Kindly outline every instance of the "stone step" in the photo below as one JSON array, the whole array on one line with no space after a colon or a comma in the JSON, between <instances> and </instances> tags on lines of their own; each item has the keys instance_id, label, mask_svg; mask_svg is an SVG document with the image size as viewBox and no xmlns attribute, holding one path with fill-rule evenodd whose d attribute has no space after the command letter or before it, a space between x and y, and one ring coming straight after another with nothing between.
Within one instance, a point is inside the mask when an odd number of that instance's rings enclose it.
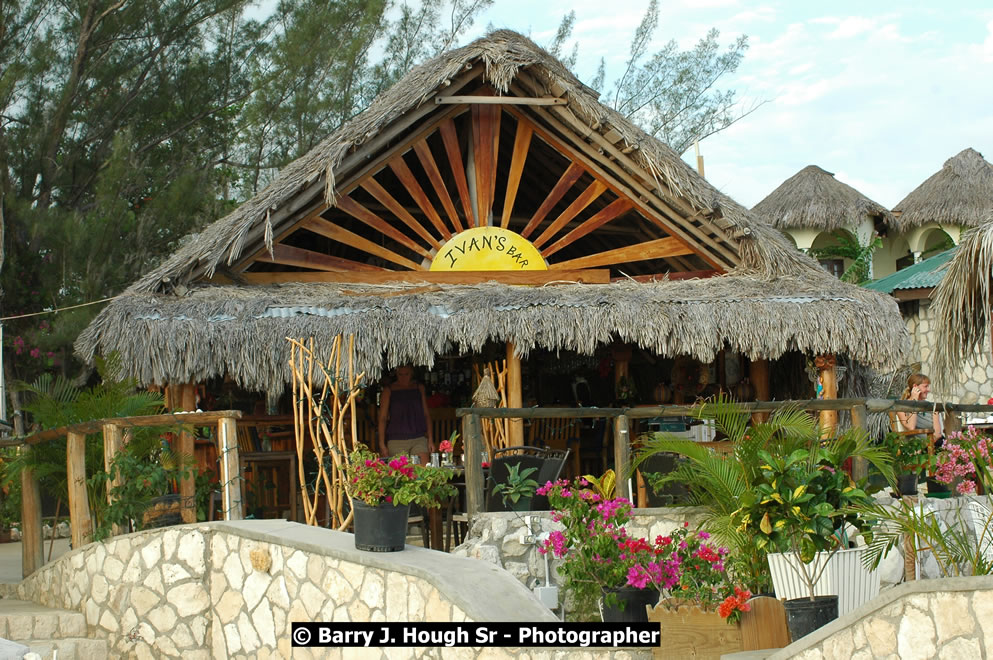
<instances>
[{"instance_id":1,"label":"stone step","mask_svg":"<svg viewBox=\"0 0 993 660\"><path fill-rule=\"evenodd\" d=\"M109 659L107 640L77 637L73 638L50 639L46 640L35 639L19 642L29 647L29 652L38 654L42 660L105 660Z\"/></svg>"},{"instance_id":2,"label":"stone step","mask_svg":"<svg viewBox=\"0 0 993 660\"><path fill-rule=\"evenodd\" d=\"M84 615L79 612L50 608L31 602L12 599L0 599L0 637L25 644L27 640L49 640L85 638L88 633Z\"/></svg>"}]
</instances>

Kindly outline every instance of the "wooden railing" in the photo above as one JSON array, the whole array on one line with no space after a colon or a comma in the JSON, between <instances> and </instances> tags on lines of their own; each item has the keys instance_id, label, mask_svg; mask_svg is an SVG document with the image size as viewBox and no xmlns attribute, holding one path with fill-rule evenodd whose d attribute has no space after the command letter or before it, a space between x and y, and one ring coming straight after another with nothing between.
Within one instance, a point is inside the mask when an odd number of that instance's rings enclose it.
<instances>
[{"instance_id":1,"label":"wooden railing","mask_svg":"<svg viewBox=\"0 0 993 660\"><path fill-rule=\"evenodd\" d=\"M466 458L465 466L467 514L471 517L483 511L484 489L481 455L482 449L481 418L541 419L554 418L571 419L590 418L613 419L614 439L613 453L616 474L623 475L629 472L631 453L630 420L660 417L692 416L698 406L676 405L625 408L458 408L455 415L461 418ZM755 402L742 402L737 404L744 413L769 413L786 408L797 408L813 412L828 411L850 411L853 426L865 429L868 413L909 412L929 412L933 410L946 415L945 429L946 433L960 428L958 413L993 413L993 405L966 404L869 398L865 399L823 399ZM627 480L618 478L616 491L618 496L631 497ZM865 476L866 465L862 461L853 467L856 477Z\"/></svg>"},{"instance_id":2,"label":"wooden railing","mask_svg":"<svg viewBox=\"0 0 993 660\"><path fill-rule=\"evenodd\" d=\"M218 450L220 458L223 509L226 520L237 520L243 518L237 436L237 420L243 416L240 410L227 410L202 413L176 413L95 420L43 431L24 436L0 440L0 446L29 446L63 437L67 437L67 480L72 547L77 549L91 540L93 532L86 487L85 441L87 434L103 432L105 468L109 470L111 462L123 445L124 430L130 428L218 424ZM22 572L25 578L43 565L41 511L38 482L29 469L22 472ZM111 481L107 483L108 499L112 490L119 482Z\"/></svg>"}]
</instances>

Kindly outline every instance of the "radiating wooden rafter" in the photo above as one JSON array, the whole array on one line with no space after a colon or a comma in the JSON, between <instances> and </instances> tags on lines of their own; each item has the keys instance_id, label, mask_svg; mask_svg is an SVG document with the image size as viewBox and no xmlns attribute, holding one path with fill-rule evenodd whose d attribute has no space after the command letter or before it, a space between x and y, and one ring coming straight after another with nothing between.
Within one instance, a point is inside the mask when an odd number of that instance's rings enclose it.
<instances>
[{"instance_id":1,"label":"radiating wooden rafter","mask_svg":"<svg viewBox=\"0 0 993 660\"><path fill-rule=\"evenodd\" d=\"M508 229L515 220L524 224L519 233L533 242L553 270L567 272L648 260L662 260L672 267L683 269L699 268L687 256L696 255L714 264L708 252L687 241L686 233L669 225L682 219L647 217L655 236L618 248L618 238L582 243L556 263L553 256L633 210L645 218L645 200L632 197L629 190L598 164L550 134L516 108L495 103L482 103L445 112L392 153L376 157L377 167L363 167L364 175L349 177L348 191L338 196L333 206L354 220L342 224L342 219L317 210L296 225L337 243L412 271L425 272L432 258L448 239L467 228L492 224ZM330 273L387 273L396 271L308 249L295 245L275 244L272 255L261 253L254 261ZM547 194L540 187L522 186L526 170L545 172L559 167L555 152L569 162ZM501 128L504 112L512 116L513 145L500 153ZM507 181L497 219L495 206L497 178ZM462 141L455 120L461 115L468 125ZM549 150L535 152L536 135ZM655 239L659 229L670 235ZM355 220L365 226L359 234ZM529 209L521 219L520 206ZM390 171L395 179L381 176Z\"/></svg>"},{"instance_id":2,"label":"radiating wooden rafter","mask_svg":"<svg viewBox=\"0 0 993 660\"><path fill-rule=\"evenodd\" d=\"M587 256L551 264L549 268L553 270L564 269L583 269L600 267L624 263L692 254L681 242L671 237L667 237L610 250Z\"/></svg>"}]
</instances>

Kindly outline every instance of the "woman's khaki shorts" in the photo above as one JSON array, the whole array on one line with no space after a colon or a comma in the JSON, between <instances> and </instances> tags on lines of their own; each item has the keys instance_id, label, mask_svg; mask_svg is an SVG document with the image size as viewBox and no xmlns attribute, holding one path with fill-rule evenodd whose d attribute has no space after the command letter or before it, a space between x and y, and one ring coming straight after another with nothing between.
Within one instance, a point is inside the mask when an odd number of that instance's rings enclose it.
<instances>
[{"instance_id":1,"label":"woman's khaki shorts","mask_svg":"<svg viewBox=\"0 0 993 660\"><path fill-rule=\"evenodd\" d=\"M415 438L400 440L387 440L387 446L388 451L391 456L407 454L411 455L428 453L428 440L426 436L421 436Z\"/></svg>"}]
</instances>

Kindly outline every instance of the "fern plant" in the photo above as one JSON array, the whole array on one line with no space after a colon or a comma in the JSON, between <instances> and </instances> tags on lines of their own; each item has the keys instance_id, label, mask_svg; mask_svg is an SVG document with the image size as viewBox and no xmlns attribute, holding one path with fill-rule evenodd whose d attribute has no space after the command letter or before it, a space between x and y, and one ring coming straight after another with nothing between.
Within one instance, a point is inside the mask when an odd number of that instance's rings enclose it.
<instances>
[{"instance_id":1,"label":"fern plant","mask_svg":"<svg viewBox=\"0 0 993 660\"><path fill-rule=\"evenodd\" d=\"M853 429L839 437L822 440L822 429L811 415L800 409L786 408L773 412L765 423L751 424L751 415L724 393L699 406L694 412L695 418L711 421L734 447L730 454L718 454L707 447L663 432L643 437L643 445L634 462L635 469L650 456L663 452L676 453L684 459L673 471L659 479L653 485L662 486L669 483L680 483L689 490L689 504L704 507L704 527L728 548L736 577L754 593L766 592L770 586L766 555L771 549L759 548L751 535L733 522L734 515L741 507L742 498L763 480L761 452L787 457L797 450L824 449L832 463L839 466L849 458L865 458L890 482L894 481L892 460L887 451L871 446L865 433Z\"/></svg>"}]
</instances>

